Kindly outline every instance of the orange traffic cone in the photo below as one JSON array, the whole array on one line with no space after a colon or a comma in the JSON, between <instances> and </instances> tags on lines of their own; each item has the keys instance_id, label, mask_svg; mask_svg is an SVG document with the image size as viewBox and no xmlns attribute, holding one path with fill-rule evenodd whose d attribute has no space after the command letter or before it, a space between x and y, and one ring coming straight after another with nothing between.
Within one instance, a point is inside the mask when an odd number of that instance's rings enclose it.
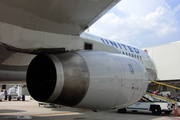
<instances>
[{"instance_id":1,"label":"orange traffic cone","mask_svg":"<svg viewBox=\"0 0 180 120\"><path fill-rule=\"evenodd\" d=\"M179 104L175 103L174 112L174 116L178 116L178 105Z\"/></svg>"}]
</instances>

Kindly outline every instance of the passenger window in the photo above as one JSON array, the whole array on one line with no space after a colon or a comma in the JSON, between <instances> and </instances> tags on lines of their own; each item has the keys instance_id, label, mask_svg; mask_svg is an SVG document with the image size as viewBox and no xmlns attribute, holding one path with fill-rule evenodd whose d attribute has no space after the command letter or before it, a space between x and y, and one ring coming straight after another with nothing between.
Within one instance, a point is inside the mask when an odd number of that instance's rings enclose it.
<instances>
[{"instance_id":1,"label":"passenger window","mask_svg":"<svg viewBox=\"0 0 180 120\"><path fill-rule=\"evenodd\" d=\"M140 60L142 60L142 57L140 55Z\"/></svg>"},{"instance_id":2,"label":"passenger window","mask_svg":"<svg viewBox=\"0 0 180 120\"><path fill-rule=\"evenodd\" d=\"M137 59L139 59L139 56L137 54Z\"/></svg>"},{"instance_id":3,"label":"passenger window","mask_svg":"<svg viewBox=\"0 0 180 120\"><path fill-rule=\"evenodd\" d=\"M128 55L128 53L126 52L127 57Z\"/></svg>"},{"instance_id":4,"label":"passenger window","mask_svg":"<svg viewBox=\"0 0 180 120\"><path fill-rule=\"evenodd\" d=\"M132 53L132 57L135 57L133 55Z\"/></svg>"},{"instance_id":5,"label":"passenger window","mask_svg":"<svg viewBox=\"0 0 180 120\"><path fill-rule=\"evenodd\" d=\"M125 53L123 52L122 52L123 54Z\"/></svg>"},{"instance_id":6,"label":"passenger window","mask_svg":"<svg viewBox=\"0 0 180 120\"><path fill-rule=\"evenodd\" d=\"M129 53L130 58L131 56L131 54Z\"/></svg>"},{"instance_id":7,"label":"passenger window","mask_svg":"<svg viewBox=\"0 0 180 120\"><path fill-rule=\"evenodd\" d=\"M133 56L136 58L136 55Z\"/></svg>"}]
</instances>

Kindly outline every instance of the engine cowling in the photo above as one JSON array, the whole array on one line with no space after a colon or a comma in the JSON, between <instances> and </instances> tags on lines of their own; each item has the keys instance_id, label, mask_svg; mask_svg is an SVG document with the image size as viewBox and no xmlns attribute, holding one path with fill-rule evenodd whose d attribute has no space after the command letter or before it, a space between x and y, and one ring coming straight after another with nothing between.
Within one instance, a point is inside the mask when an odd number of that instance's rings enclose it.
<instances>
[{"instance_id":1,"label":"engine cowling","mask_svg":"<svg viewBox=\"0 0 180 120\"><path fill-rule=\"evenodd\" d=\"M68 106L72 106L76 107L92 109L110 109L114 107L125 107L131 105L137 101L143 96L146 91L148 83L148 79L146 70L140 62L132 58L118 54L109 53L105 52L91 51L77 51L75 52L68 52L59 54L41 55L36 56L31 62L28 68L27 75L27 86L30 94L35 100L39 101L46 102Z\"/></svg>"}]
</instances>

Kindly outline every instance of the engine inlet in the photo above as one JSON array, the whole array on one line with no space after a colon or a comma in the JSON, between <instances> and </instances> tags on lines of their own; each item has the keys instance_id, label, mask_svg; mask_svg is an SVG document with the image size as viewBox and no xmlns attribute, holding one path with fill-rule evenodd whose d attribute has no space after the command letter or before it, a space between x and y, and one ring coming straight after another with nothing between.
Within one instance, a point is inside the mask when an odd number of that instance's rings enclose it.
<instances>
[{"instance_id":1,"label":"engine inlet","mask_svg":"<svg viewBox=\"0 0 180 120\"><path fill-rule=\"evenodd\" d=\"M44 101L48 99L52 94L54 90L56 83L56 77L57 79L56 70L54 64L50 58L44 55L41 55L37 56L33 59L28 68L27 77L27 86L31 86L32 87L28 87L28 89L30 93L31 96L38 101Z\"/></svg>"}]
</instances>

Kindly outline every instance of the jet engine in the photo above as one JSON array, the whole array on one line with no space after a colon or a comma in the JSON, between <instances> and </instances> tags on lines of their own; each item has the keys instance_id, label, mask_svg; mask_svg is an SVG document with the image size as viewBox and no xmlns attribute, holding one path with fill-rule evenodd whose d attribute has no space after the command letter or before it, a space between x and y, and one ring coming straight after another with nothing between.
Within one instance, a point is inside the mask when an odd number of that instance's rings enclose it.
<instances>
[{"instance_id":1,"label":"jet engine","mask_svg":"<svg viewBox=\"0 0 180 120\"><path fill-rule=\"evenodd\" d=\"M148 78L146 70L140 62L132 58L123 55L104 52L96 51L75 51L73 52L68 52L57 54L41 55L37 55L31 62L28 68L27 75L27 86L30 94L35 100L45 102L63 105L67 106L74 107L84 108L97 110L98 109L110 109L116 107L125 107L131 105L137 101L143 96L147 89L148 82Z\"/></svg>"}]
</instances>

